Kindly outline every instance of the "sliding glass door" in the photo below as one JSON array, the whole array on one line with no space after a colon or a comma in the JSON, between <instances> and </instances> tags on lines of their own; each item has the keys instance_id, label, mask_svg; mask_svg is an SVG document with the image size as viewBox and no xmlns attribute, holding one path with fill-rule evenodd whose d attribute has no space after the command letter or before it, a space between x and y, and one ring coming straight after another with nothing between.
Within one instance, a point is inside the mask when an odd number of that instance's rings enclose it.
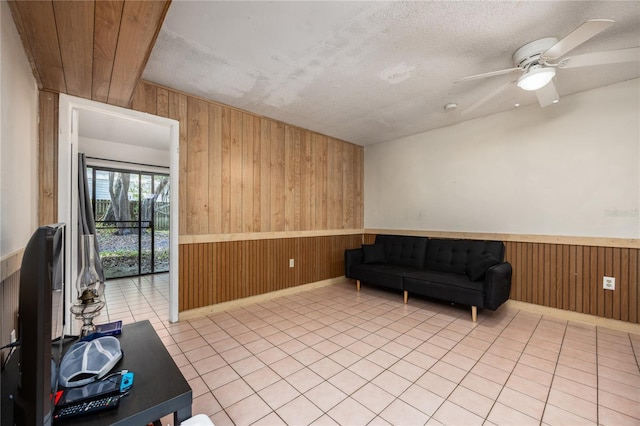
<instances>
[{"instance_id":1,"label":"sliding glass door","mask_svg":"<svg viewBox=\"0 0 640 426\"><path fill-rule=\"evenodd\" d=\"M97 240L106 279L169 271L169 174L164 174L96 167L88 167L87 171L97 232Z\"/></svg>"}]
</instances>

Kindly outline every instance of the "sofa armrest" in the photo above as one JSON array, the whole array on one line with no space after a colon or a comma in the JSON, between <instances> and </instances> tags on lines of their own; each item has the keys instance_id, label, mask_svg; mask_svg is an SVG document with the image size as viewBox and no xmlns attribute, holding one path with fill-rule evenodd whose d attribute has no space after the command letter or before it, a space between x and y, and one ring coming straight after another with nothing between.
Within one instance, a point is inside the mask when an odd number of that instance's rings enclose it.
<instances>
[{"instance_id":1,"label":"sofa armrest","mask_svg":"<svg viewBox=\"0 0 640 426\"><path fill-rule=\"evenodd\" d=\"M351 273L350 275L351 266L357 264L361 264L363 260L363 255L361 247L356 249L351 249L345 250L345 277L352 278Z\"/></svg>"},{"instance_id":2,"label":"sofa armrest","mask_svg":"<svg viewBox=\"0 0 640 426\"><path fill-rule=\"evenodd\" d=\"M495 310L504 302L509 299L510 289L511 289L512 267L510 263L506 262L502 262L489 268L486 273L485 278L485 283L484 308Z\"/></svg>"}]
</instances>

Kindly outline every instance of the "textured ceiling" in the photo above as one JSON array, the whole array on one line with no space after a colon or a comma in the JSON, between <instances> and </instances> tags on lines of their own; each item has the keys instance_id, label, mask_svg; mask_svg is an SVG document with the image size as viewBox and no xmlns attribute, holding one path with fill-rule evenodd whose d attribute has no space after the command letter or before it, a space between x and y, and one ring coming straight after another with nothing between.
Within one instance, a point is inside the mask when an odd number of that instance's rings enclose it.
<instances>
[{"instance_id":1,"label":"textured ceiling","mask_svg":"<svg viewBox=\"0 0 640 426\"><path fill-rule=\"evenodd\" d=\"M528 42L545 37L562 38L587 20L598 18L615 19L615 24L571 52L575 54L640 46L640 2L527 1L519 2L252 2L177 1L173 0L143 75L143 79L362 145L377 143L513 108L515 102L525 105L538 103L535 94L513 87L467 116L461 111L513 77L504 75L479 80L453 83L465 76L514 67L511 58L514 51ZM562 101L562 96L640 77L640 62L558 70L556 85ZM450 102L459 104L458 111L444 112L444 105Z\"/></svg>"}]
</instances>

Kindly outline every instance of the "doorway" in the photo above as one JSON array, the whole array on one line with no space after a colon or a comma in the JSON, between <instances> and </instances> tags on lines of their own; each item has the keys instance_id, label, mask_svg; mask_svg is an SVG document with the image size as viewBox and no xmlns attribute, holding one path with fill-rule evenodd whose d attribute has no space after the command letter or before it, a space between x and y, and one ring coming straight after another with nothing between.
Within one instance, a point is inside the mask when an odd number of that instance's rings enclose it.
<instances>
[{"instance_id":1,"label":"doorway","mask_svg":"<svg viewBox=\"0 0 640 426\"><path fill-rule=\"evenodd\" d=\"M131 161L133 151L147 159L142 163L153 164L149 161L155 159L157 154L164 158L168 155L170 190L169 273L169 308L167 314L169 322L178 322L178 248L179 144L179 121L71 96L60 94L59 104L58 197L58 221L70 224L78 223L78 162L80 122L87 123L87 116L95 116L100 119L91 128L99 128L106 132L116 130L126 130L125 137L146 140L145 135L158 131L163 136L155 142L164 144L163 149L154 149L144 146L104 144L93 136L83 141L85 154L106 160L122 162ZM65 285L65 300L69 303L73 303L74 297L72 289L74 280L78 273L78 246L73 242L78 240L78 230L73 226L67 226L65 268L65 276L70 280ZM73 326L74 322L72 315L68 311L65 332L69 334L74 334ZM92 144L98 150L94 156L89 154L85 148ZM108 138L108 140L124 140L121 138Z\"/></svg>"},{"instance_id":2,"label":"doorway","mask_svg":"<svg viewBox=\"0 0 640 426\"><path fill-rule=\"evenodd\" d=\"M170 192L169 173L157 173L92 166L90 160L86 172L96 228L96 237L105 278L110 279L145 275L169 271L170 248L169 243L170 217Z\"/></svg>"}]
</instances>

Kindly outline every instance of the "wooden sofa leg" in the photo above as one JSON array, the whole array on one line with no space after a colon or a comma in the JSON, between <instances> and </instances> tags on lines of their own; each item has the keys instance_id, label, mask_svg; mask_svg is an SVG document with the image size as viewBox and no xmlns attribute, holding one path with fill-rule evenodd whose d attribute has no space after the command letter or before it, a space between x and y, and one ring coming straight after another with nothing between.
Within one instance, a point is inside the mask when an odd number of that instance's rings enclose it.
<instances>
[{"instance_id":1,"label":"wooden sofa leg","mask_svg":"<svg viewBox=\"0 0 640 426\"><path fill-rule=\"evenodd\" d=\"M360 289L361 284L360 280L356 280L356 288L359 293Z\"/></svg>"},{"instance_id":2,"label":"wooden sofa leg","mask_svg":"<svg viewBox=\"0 0 640 426\"><path fill-rule=\"evenodd\" d=\"M472 317L472 321L475 322L477 321L477 306L473 306L471 307Z\"/></svg>"},{"instance_id":3,"label":"wooden sofa leg","mask_svg":"<svg viewBox=\"0 0 640 426\"><path fill-rule=\"evenodd\" d=\"M408 291L404 290L404 304L407 304L408 300Z\"/></svg>"}]
</instances>

